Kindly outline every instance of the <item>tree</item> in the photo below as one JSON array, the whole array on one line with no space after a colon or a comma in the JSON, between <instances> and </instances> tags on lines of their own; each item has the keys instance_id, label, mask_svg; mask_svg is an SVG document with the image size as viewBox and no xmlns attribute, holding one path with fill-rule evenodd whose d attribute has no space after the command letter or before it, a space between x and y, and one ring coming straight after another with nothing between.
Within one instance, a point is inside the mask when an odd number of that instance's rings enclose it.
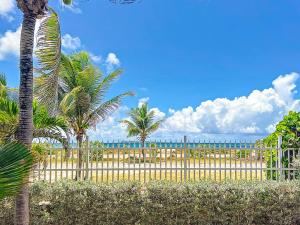
<instances>
[{"instance_id":1,"label":"tree","mask_svg":"<svg viewBox=\"0 0 300 225\"><path fill-rule=\"evenodd\" d=\"M19 98L20 111L18 132L17 136L19 141L25 145L30 149L32 141L33 129L33 123L32 116L33 112L32 108L33 92L33 56L34 34L36 19L47 15L48 9L48 0L16 0L18 7L23 14L23 18L20 43L20 75ZM56 66L60 59L60 44L58 49L56 44L61 42L60 37L60 33L55 33L59 24L57 20L47 25L53 25L54 30L50 33L40 34L40 37L44 35L44 38L40 38L41 42L39 43L47 43L50 52L44 51L44 54L57 56L57 60L48 65L48 69L55 70L55 67L51 67L52 65ZM16 199L15 225L29 225L29 205L28 203L29 195L26 184L24 185ZM53 35L58 37L56 43L50 42L52 33ZM72 4L72 0L63 0L62 2L67 5ZM48 62L53 58L49 57ZM43 48L47 46L39 46Z\"/></svg>"},{"instance_id":2,"label":"tree","mask_svg":"<svg viewBox=\"0 0 300 225\"><path fill-rule=\"evenodd\" d=\"M284 153L282 161L283 165L287 168L289 161L292 165L295 157L298 155L300 146L300 112L296 112L290 111L288 115L284 116L283 120L279 122L276 126L276 130L262 141L265 145L272 146L277 146L277 141L279 136L282 136L282 143L281 147ZM276 167L276 163L277 157L276 151L272 151L272 157L273 161L271 162L270 153L266 158L268 167L273 166L271 167ZM275 172L273 176L276 176ZM273 180L276 177L272 177Z\"/></svg>"},{"instance_id":3,"label":"tree","mask_svg":"<svg viewBox=\"0 0 300 225\"><path fill-rule=\"evenodd\" d=\"M122 72L121 70L117 70L104 77L98 68L93 65L87 52L81 52L68 56L62 55L59 75L60 83L58 83L58 93L59 110L68 123L69 126L76 138L79 150L79 170L76 176L78 180L81 176L81 171L83 160L83 153L82 144L85 137L86 139L86 132L89 128L93 127L100 121L104 120L120 106L123 97L133 95L132 92L126 92L114 97L109 100L105 100L105 95L115 80L119 78ZM37 88L44 87L43 83L44 79L39 80L40 84Z\"/></svg>"},{"instance_id":4,"label":"tree","mask_svg":"<svg viewBox=\"0 0 300 225\"><path fill-rule=\"evenodd\" d=\"M23 12L23 18L20 43L20 75L19 98L19 107L20 111L19 116L19 125L17 135L18 140L30 149L32 141L33 129L33 111L32 107L33 95L33 56L34 34L36 19L42 17L47 14L47 6L48 0L17 0L18 8ZM29 195L27 185L24 185L16 199L15 225L29 225ZM71 3L71 0L64 0L65 3Z\"/></svg>"},{"instance_id":5,"label":"tree","mask_svg":"<svg viewBox=\"0 0 300 225\"><path fill-rule=\"evenodd\" d=\"M143 160L145 161L146 156L144 151L145 143L146 139L150 136L150 134L156 131L159 127L162 122L162 120L160 120L154 121L155 117L155 112L152 110L149 111L147 103L145 103L140 107L131 109L130 114L129 112L130 120L125 119L120 122L124 124L127 126L128 137L132 137L137 136L140 142L141 142L142 148Z\"/></svg>"}]
</instances>

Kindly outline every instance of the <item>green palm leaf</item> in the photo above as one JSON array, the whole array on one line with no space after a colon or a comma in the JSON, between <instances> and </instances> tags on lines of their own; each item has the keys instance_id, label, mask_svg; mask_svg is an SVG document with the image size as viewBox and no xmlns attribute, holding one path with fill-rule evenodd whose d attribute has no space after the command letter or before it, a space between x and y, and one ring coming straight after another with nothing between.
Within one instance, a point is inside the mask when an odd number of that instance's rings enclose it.
<instances>
[{"instance_id":1,"label":"green palm leaf","mask_svg":"<svg viewBox=\"0 0 300 225\"><path fill-rule=\"evenodd\" d=\"M58 16L54 10L50 9L48 14L42 21L38 31L37 32L37 49L35 53L37 57L38 61L38 66L34 71L40 76L35 79L35 94L38 98L39 102L47 106L48 110L52 114L57 110L58 102L58 93L59 73L61 57L61 41L60 26Z\"/></svg>"},{"instance_id":2,"label":"green palm leaf","mask_svg":"<svg viewBox=\"0 0 300 225\"><path fill-rule=\"evenodd\" d=\"M0 199L1 199L7 196L16 194L24 182L26 177L27 177L31 168L33 161L32 156L28 150L25 146L16 142L13 142L0 147Z\"/></svg>"},{"instance_id":3,"label":"green palm leaf","mask_svg":"<svg viewBox=\"0 0 300 225\"><path fill-rule=\"evenodd\" d=\"M86 120L85 123L89 125L90 126L95 126L95 125L98 121L102 121L104 120L117 109L118 109L121 104L123 98L127 96L131 96L134 94L131 92L126 92L124 93L119 95L107 101L102 104L90 114L89 115Z\"/></svg>"}]
</instances>

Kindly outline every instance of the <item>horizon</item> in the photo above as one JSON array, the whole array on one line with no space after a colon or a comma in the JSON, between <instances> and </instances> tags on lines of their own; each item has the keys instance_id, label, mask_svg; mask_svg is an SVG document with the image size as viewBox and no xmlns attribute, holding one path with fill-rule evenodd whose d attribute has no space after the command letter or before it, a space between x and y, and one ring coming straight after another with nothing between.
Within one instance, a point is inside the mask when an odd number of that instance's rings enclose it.
<instances>
[{"instance_id":1,"label":"horizon","mask_svg":"<svg viewBox=\"0 0 300 225\"><path fill-rule=\"evenodd\" d=\"M220 2L213 0L191 0L183 2L167 0L161 5L159 0L151 1L144 0L132 5L115 5L107 1L79 1L70 8L64 8L55 1L49 2L59 14L61 21L63 52L69 54L83 50L89 52L92 59L105 73L117 68L123 68L125 72L122 76L112 87L108 97L127 90L134 90L137 96L126 99L122 107L105 121L98 124L96 130L90 129L89 134L92 140L107 138L122 139L126 138L125 129L117 122L126 116L129 108L135 107L144 102L148 102L159 118L164 118L164 123L160 130L151 137L155 139L181 138L185 135L195 139L227 140L232 139L253 141L267 135L289 110L300 111L300 101L297 84L299 79L300 64L298 60L300 55L300 32L298 28L300 24L300 3L296 1L263 2L256 0L247 3L238 1ZM6 74L9 86L16 87L19 81L18 60L20 25L22 17L13 0L3 0L3 5L0 9L0 71ZM101 28L97 27L101 20Z\"/></svg>"}]
</instances>

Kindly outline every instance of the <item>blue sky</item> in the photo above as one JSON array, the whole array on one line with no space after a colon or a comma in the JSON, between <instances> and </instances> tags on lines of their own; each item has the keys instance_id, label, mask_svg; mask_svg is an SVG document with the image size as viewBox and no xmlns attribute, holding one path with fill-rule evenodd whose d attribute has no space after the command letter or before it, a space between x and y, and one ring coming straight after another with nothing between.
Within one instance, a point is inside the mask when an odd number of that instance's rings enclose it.
<instances>
[{"instance_id":1,"label":"blue sky","mask_svg":"<svg viewBox=\"0 0 300 225\"><path fill-rule=\"evenodd\" d=\"M149 103L167 121L158 136L172 136L171 131L181 134L191 132L191 136L202 137L206 134L236 135L248 138L264 135L271 131L271 127L289 110L298 110L297 80L300 69L300 2L296 0L253 0L249 1L233 0L229 1L211 0L143 0L131 5L116 5L104 0L78 1L71 10L61 7L58 0L50 0L50 5L54 7L60 15L61 27L65 40L63 51L69 53L81 50L89 51L95 57L95 62L105 72L112 68L120 67L124 69L123 77L115 84L110 93L110 96L129 89L136 91L136 96L125 101L125 105L120 111L126 111L126 107L136 106L141 99L148 99ZM17 86L19 81L17 46L12 44L18 34L17 30L21 22L21 14L14 5L14 0L2 0L5 6L0 6L0 71L8 75L9 86ZM118 127L116 123L117 119L113 116L111 124L107 123L107 129L111 131L111 125ZM261 95L250 97L254 90L258 90ZM104 137L110 134L99 131L97 135ZM11 46L7 47L3 38L10 41ZM274 93L266 93L270 88ZM279 81L274 86L273 80ZM255 107L256 102L262 103ZM219 103L217 98L223 98Z\"/></svg>"}]
</instances>

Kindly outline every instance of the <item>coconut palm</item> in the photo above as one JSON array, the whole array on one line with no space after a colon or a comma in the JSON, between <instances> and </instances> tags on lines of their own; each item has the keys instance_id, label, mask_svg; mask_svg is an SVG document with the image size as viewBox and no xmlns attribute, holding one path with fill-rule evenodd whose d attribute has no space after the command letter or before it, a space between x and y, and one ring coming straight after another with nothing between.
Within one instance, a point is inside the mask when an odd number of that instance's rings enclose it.
<instances>
[{"instance_id":1,"label":"coconut palm","mask_svg":"<svg viewBox=\"0 0 300 225\"><path fill-rule=\"evenodd\" d=\"M128 137L133 137L137 136L139 140L141 143L142 148L143 160L146 158L144 150L145 144L146 139L154 132L157 131L157 130L162 122L162 120L153 121L155 120L155 111L151 110L149 111L147 102L146 104L145 102L141 107L139 107L131 109L130 114L129 112L130 120L126 119L121 121L121 123L125 124L127 127Z\"/></svg>"},{"instance_id":2,"label":"coconut palm","mask_svg":"<svg viewBox=\"0 0 300 225\"><path fill-rule=\"evenodd\" d=\"M28 176L30 170L33 162L32 156L28 150L25 146L16 142L12 142L0 147L0 200L5 197L16 194L24 183L24 179Z\"/></svg>"},{"instance_id":3,"label":"coconut palm","mask_svg":"<svg viewBox=\"0 0 300 225\"><path fill-rule=\"evenodd\" d=\"M23 12L23 18L20 43L20 76L19 99L19 125L17 135L18 140L29 148L30 148L32 142L33 128L33 111L32 107L33 93L33 56L34 34L36 19L47 15L47 6L48 0L17 0L18 8ZM16 200L15 225L29 225L29 194L27 189L27 185L24 185L19 194Z\"/></svg>"},{"instance_id":4,"label":"coconut palm","mask_svg":"<svg viewBox=\"0 0 300 225\"><path fill-rule=\"evenodd\" d=\"M122 70L116 70L105 77L98 68L93 65L87 52L80 52L69 56L62 55L59 76L59 80L57 89L58 93L56 96L59 103L58 111L62 114L67 121L70 128L77 141L79 150L79 160L78 164L79 170L76 176L77 179L81 177L81 173L83 154L82 144L86 136L86 132L89 128L94 127L99 122L104 120L120 106L123 97L132 95L132 92L126 92L116 96L108 100L105 99L105 95L113 82L120 77ZM36 88L38 94L42 90L49 90L52 94L53 90L45 88L48 85L45 83L49 77L42 77L37 80L37 84Z\"/></svg>"},{"instance_id":5,"label":"coconut palm","mask_svg":"<svg viewBox=\"0 0 300 225\"><path fill-rule=\"evenodd\" d=\"M39 48L43 50L39 51L49 57L44 56L44 67L47 63L47 68L51 71L57 71L60 60L60 30L57 16L48 6L48 0L16 0L18 7L23 12L23 18L20 43L20 76L19 99L20 110L18 134L18 140L30 148L32 142L33 128L32 114L33 114L32 108L33 92L33 56L34 34L36 19L41 17L48 16L49 12L50 12L52 20L47 20L51 22L44 22L45 26L40 29L46 31L45 33L39 32ZM29 196L26 184L21 190L16 201L16 208L15 225L29 225L29 209L28 200ZM69 5L72 4L72 0L62 0L63 4ZM45 74L45 76L49 75L53 77L52 81L55 82L56 77L51 74ZM48 25L48 29L44 27Z\"/></svg>"}]
</instances>

